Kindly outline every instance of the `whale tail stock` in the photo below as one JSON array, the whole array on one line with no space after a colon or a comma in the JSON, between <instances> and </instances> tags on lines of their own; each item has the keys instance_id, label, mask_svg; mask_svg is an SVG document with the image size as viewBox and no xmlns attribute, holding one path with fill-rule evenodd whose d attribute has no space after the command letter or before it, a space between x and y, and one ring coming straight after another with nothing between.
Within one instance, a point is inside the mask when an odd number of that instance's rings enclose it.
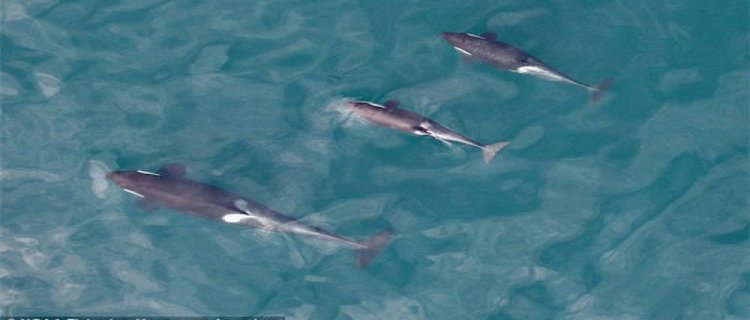
<instances>
[{"instance_id":1,"label":"whale tail stock","mask_svg":"<svg viewBox=\"0 0 750 320\"><path fill-rule=\"evenodd\" d=\"M612 83L614 79L615 78L606 78L599 83L593 87L589 88L590 93L589 100L589 104L593 106L597 104L600 99L602 94Z\"/></svg>"},{"instance_id":2,"label":"whale tail stock","mask_svg":"<svg viewBox=\"0 0 750 320\"><path fill-rule=\"evenodd\" d=\"M509 144L510 143L506 141L502 141L492 144L483 146L482 149L483 159L485 163L490 163L490 162L494 157L498 151L499 151Z\"/></svg>"},{"instance_id":3,"label":"whale tail stock","mask_svg":"<svg viewBox=\"0 0 750 320\"><path fill-rule=\"evenodd\" d=\"M393 231L389 229L387 229L380 232L361 242L361 244L366 247L360 249L356 249L356 260L355 262L360 269L366 267L379 253L388 243L392 237Z\"/></svg>"}]
</instances>

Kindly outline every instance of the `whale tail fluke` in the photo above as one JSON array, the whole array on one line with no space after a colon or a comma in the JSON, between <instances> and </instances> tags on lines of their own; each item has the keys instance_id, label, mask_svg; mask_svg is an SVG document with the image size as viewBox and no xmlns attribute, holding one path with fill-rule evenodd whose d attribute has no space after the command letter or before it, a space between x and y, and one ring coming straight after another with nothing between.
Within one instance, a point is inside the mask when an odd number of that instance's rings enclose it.
<instances>
[{"instance_id":1,"label":"whale tail fluke","mask_svg":"<svg viewBox=\"0 0 750 320\"><path fill-rule=\"evenodd\" d=\"M600 99L602 94L612 83L614 79L612 78L606 78L596 85L589 90L590 91L589 102L592 106L597 104Z\"/></svg>"},{"instance_id":2,"label":"whale tail fluke","mask_svg":"<svg viewBox=\"0 0 750 320\"><path fill-rule=\"evenodd\" d=\"M498 152L510 143L506 141L501 141L503 142L499 142L482 147L483 159L485 163L490 163L496 154Z\"/></svg>"},{"instance_id":3,"label":"whale tail fluke","mask_svg":"<svg viewBox=\"0 0 750 320\"><path fill-rule=\"evenodd\" d=\"M366 267L379 253L389 242L393 233L393 231L389 229L386 229L372 236L361 243L366 248L358 249L356 251L356 260L355 262L360 269Z\"/></svg>"}]
</instances>

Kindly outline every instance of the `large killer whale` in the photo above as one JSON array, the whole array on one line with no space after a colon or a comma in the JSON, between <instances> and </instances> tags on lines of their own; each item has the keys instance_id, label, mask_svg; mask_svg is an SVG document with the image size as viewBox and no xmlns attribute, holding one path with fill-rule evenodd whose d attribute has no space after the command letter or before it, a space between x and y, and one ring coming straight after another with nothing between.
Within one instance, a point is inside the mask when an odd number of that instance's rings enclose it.
<instances>
[{"instance_id":1,"label":"large killer whale","mask_svg":"<svg viewBox=\"0 0 750 320\"><path fill-rule=\"evenodd\" d=\"M473 139L460 134L430 119L413 112L398 108L399 102L396 100L389 100L383 105L365 101L350 101L346 103L346 106L357 115L362 118L375 124L396 130L422 136L429 136L439 140L447 144L451 141L473 146L481 149L483 154L483 159L485 163L489 163L499 150L505 147L510 142L504 141L486 145L479 142Z\"/></svg>"},{"instance_id":2,"label":"large killer whale","mask_svg":"<svg viewBox=\"0 0 750 320\"><path fill-rule=\"evenodd\" d=\"M170 164L162 167L156 172L138 170L132 171L113 171L106 174L107 178L126 191L140 198L137 203L143 210L152 211L161 206L206 219L271 231L308 236L337 243L356 250L356 263L361 269L369 264L389 241L392 234L392 230L384 230L365 240L360 242L341 237L321 228L306 224L294 218L276 211L256 202L220 188L184 178L186 168L179 164Z\"/></svg>"},{"instance_id":3,"label":"large killer whale","mask_svg":"<svg viewBox=\"0 0 750 320\"><path fill-rule=\"evenodd\" d=\"M573 79L556 70L530 54L509 44L497 41L495 33L490 32L479 35L467 33L442 32L443 39L468 58L481 61L500 69L504 69L513 72L535 76L548 80L569 83L583 88L590 92L590 103L596 103L605 89L611 85L612 78L605 79L596 85L588 85Z\"/></svg>"}]
</instances>

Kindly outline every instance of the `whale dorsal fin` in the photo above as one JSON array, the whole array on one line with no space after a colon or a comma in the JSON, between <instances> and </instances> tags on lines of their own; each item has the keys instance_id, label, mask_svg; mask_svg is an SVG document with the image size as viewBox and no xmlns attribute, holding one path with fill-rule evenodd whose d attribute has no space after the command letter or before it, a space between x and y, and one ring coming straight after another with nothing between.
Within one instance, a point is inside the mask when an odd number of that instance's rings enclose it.
<instances>
[{"instance_id":1,"label":"whale dorsal fin","mask_svg":"<svg viewBox=\"0 0 750 320\"><path fill-rule=\"evenodd\" d=\"M396 108L400 105L400 101L395 99L391 99L391 100L386 101L384 105L386 108L387 109L392 109Z\"/></svg>"},{"instance_id":2,"label":"whale dorsal fin","mask_svg":"<svg viewBox=\"0 0 750 320\"><path fill-rule=\"evenodd\" d=\"M484 32L486 33L482 33L480 36L486 39L492 40L496 40L497 36L498 35L494 32Z\"/></svg>"},{"instance_id":3,"label":"whale dorsal fin","mask_svg":"<svg viewBox=\"0 0 750 320\"><path fill-rule=\"evenodd\" d=\"M238 199L234 201L234 206L240 211L247 215L251 215L252 213L248 208L248 202L242 199Z\"/></svg>"},{"instance_id":4,"label":"whale dorsal fin","mask_svg":"<svg viewBox=\"0 0 750 320\"><path fill-rule=\"evenodd\" d=\"M186 171L186 170L185 166L179 163L171 163L169 164L164 165L156 172L159 174L164 176L181 177L185 175Z\"/></svg>"}]
</instances>

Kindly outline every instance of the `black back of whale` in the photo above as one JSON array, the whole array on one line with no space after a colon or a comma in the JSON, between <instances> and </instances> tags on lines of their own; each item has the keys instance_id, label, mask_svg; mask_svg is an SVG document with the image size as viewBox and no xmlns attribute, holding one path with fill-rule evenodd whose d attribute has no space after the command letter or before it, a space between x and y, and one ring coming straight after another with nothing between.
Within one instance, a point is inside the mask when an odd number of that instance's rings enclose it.
<instances>
[{"instance_id":1,"label":"black back of whale","mask_svg":"<svg viewBox=\"0 0 750 320\"><path fill-rule=\"evenodd\" d=\"M146 210L152 210L159 206L162 206L193 215L213 220L221 221L226 214L239 211L236 204L239 199L246 203L249 210L257 214L261 214L280 222L286 222L296 220L261 204L215 186L198 182L184 178L184 172L175 165L162 167L155 175L141 171L116 171L108 173L107 177L123 188L144 196L139 201L139 205Z\"/></svg>"},{"instance_id":2,"label":"black back of whale","mask_svg":"<svg viewBox=\"0 0 750 320\"><path fill-rule=\"evenodd\" d=\"M538 59L530 54L509 44L497 40L494 33L487 33L479 36L463 33L444 32L442 35L446 41L472 58L485 62L495 67L510 70L516 70L520 67L533 65L536 66L542 66L549 69L552 69L543 63Z\"/></svg>"}]
</instances>

